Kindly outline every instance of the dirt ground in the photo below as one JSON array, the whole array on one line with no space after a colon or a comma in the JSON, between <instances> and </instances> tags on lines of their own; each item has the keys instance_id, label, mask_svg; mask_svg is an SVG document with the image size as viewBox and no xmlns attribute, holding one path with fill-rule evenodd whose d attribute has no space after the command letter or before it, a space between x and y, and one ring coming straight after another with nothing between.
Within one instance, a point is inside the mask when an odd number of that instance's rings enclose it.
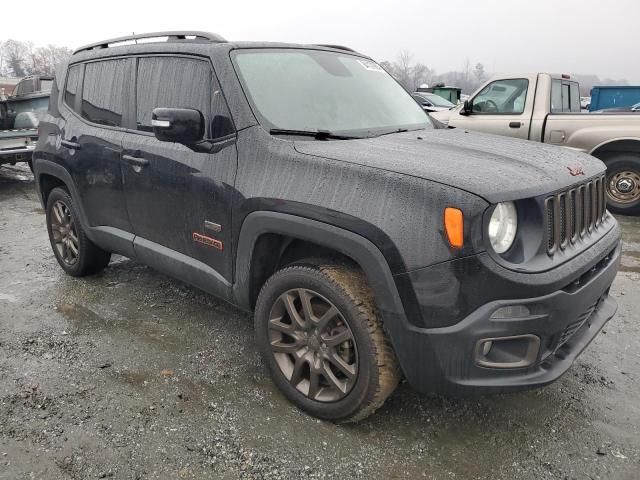
<instances>
[{"instance_id":1,"label":"dirt ground","mask_svg":"<svg viewBox=\"0 0 640 480\"><path fill-rule=\"evenodd\" d=\"M621 218L625 240L623 266L612 290L620 305L617 315L564 377L544 390L463 400L419 395L403 384L376 415L358 425L338 426L312 419L291 406L274 388L255 350L251 317L226 304L128 259L117 257L103 274L82 279L68 278L56 264L47 239L44 216L36 196L33 180L26 166L0 167L0 479L64 479L105 478L126 479L235 478L488 479L640 479L640 219Z\"/></svg>"}]
</instances>

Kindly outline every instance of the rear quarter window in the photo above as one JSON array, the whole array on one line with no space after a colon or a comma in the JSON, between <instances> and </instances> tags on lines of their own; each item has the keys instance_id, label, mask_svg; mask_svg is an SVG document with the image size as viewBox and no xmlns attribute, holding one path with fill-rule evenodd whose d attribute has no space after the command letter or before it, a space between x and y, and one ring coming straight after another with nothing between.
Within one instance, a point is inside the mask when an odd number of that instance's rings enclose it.
<instances>
[{"instance_id":1,"label":"rear quarter window","mask_svg":"<svg viewBox=\"0 0 640 480\"><path fill-rule=\"evenodd\" d=\"M552 79L551 98L551 113L575 113L581 111L579 86L576 82L557 79Z\"/></svg>"},{"instance_id":2,"label":"rear quarter window","mask_svg":"<svg viewBox=\"0 0 640 480\"><path fill-rule=\"evenodd\" d=\"M73 110L75 110L76 104L76 97L80 87L79 83L82 65L74 65L70 67L69 66L66 84L64 94L64 102L67 106Z\"/></svg>"}]
</instances>

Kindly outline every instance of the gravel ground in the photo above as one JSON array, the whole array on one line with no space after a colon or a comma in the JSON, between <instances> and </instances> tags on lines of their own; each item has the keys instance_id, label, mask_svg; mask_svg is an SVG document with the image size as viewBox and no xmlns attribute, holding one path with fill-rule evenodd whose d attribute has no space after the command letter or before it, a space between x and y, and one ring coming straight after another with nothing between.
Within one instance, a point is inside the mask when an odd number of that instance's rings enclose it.
<instances>
[{"instance_id":1,"label":"gravel ground","mask_svg":"<svg viewBox=\"0 0 640 480\"><path fill-rule=\"evenodd\" d=\"M637 312L640 305L640 219L621 218L625 239L623 266L612 290L620 305L617 315L562 380L546 388L524 393L466 399L419 395L403 384L376 415L358 425L338 426L313 419L293 408L274 388L254 348L251 317L226 304L128 259L117 257L103 274L80 280L65 276L54 260L46 234L44 217L27 167L0 167L0 479L74 479L97 478L133 479L218 478L224 479L341 478L634 479L640 478L640 328Z\"/></svg>"}]
</instances>

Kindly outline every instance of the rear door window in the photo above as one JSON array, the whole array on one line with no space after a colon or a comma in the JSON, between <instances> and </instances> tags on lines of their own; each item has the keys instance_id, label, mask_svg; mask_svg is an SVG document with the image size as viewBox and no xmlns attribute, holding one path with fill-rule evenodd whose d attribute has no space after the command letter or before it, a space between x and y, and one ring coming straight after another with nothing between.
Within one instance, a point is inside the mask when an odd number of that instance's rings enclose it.
<instances>
[{"instance_id":1,"label":"rear door window","mask_svg":"<svg viewBox=\"0 0 640 480\"><path fill-rule=\"evenodd\" d=\"M131 83L131 76L130 61L126 59L113 60L86 63L82 91L81 116L91 122L103 125L119 127L124 125L123 119L126 103L129 97L128 90Z\"/></svg>"},{"instance_id":2,"label":"rear door window","mask_svg":"<svg viewBox=\"0 0 640 480\"><path fill-rule=\"evenodd\" d=\"M212 80L212 71L207 61L180 57L147 57L138 59L138 68L136 92L136 128L141 131L152 132L151 122L153 108L187 108L198 109L203 115L207 125L211 120Z\"/></svg>"}]
</instances>

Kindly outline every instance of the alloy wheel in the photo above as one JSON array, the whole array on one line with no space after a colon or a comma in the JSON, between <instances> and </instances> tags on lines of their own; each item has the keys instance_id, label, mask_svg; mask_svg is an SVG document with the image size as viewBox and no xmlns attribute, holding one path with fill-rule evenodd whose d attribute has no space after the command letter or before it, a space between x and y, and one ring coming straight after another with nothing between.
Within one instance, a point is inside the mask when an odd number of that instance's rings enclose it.
<instances>
[{"instance_id":1,"label":"alloy wheel","mask_svg":"<svg viewBox=\"0 0 640 480\"><path fill-rule=\"evenodd\" d=\"M51 229L54 242L57 253L64 263L70 266L75 264L78 260L79 256L79 243L77 231L74 219L70 209L64 202L58 200L52 205L51 212Z\"/></svg>"},{"instance_id":2,"label":"alloy wheel","mask_svg":"<svg viewBox=\"0 0 640 480\"><path fill-rule=\"evenodd\" d=\"M270 347L279 368L291 385L308 398L322 402L334 402L346 397L356 382L358 371L358 355L355 341L352 331L337 307L326 298L314 291L300 288L287 291L278 298L271 309L268 324L268 335Z\"/></svg>"}]
</instances>

